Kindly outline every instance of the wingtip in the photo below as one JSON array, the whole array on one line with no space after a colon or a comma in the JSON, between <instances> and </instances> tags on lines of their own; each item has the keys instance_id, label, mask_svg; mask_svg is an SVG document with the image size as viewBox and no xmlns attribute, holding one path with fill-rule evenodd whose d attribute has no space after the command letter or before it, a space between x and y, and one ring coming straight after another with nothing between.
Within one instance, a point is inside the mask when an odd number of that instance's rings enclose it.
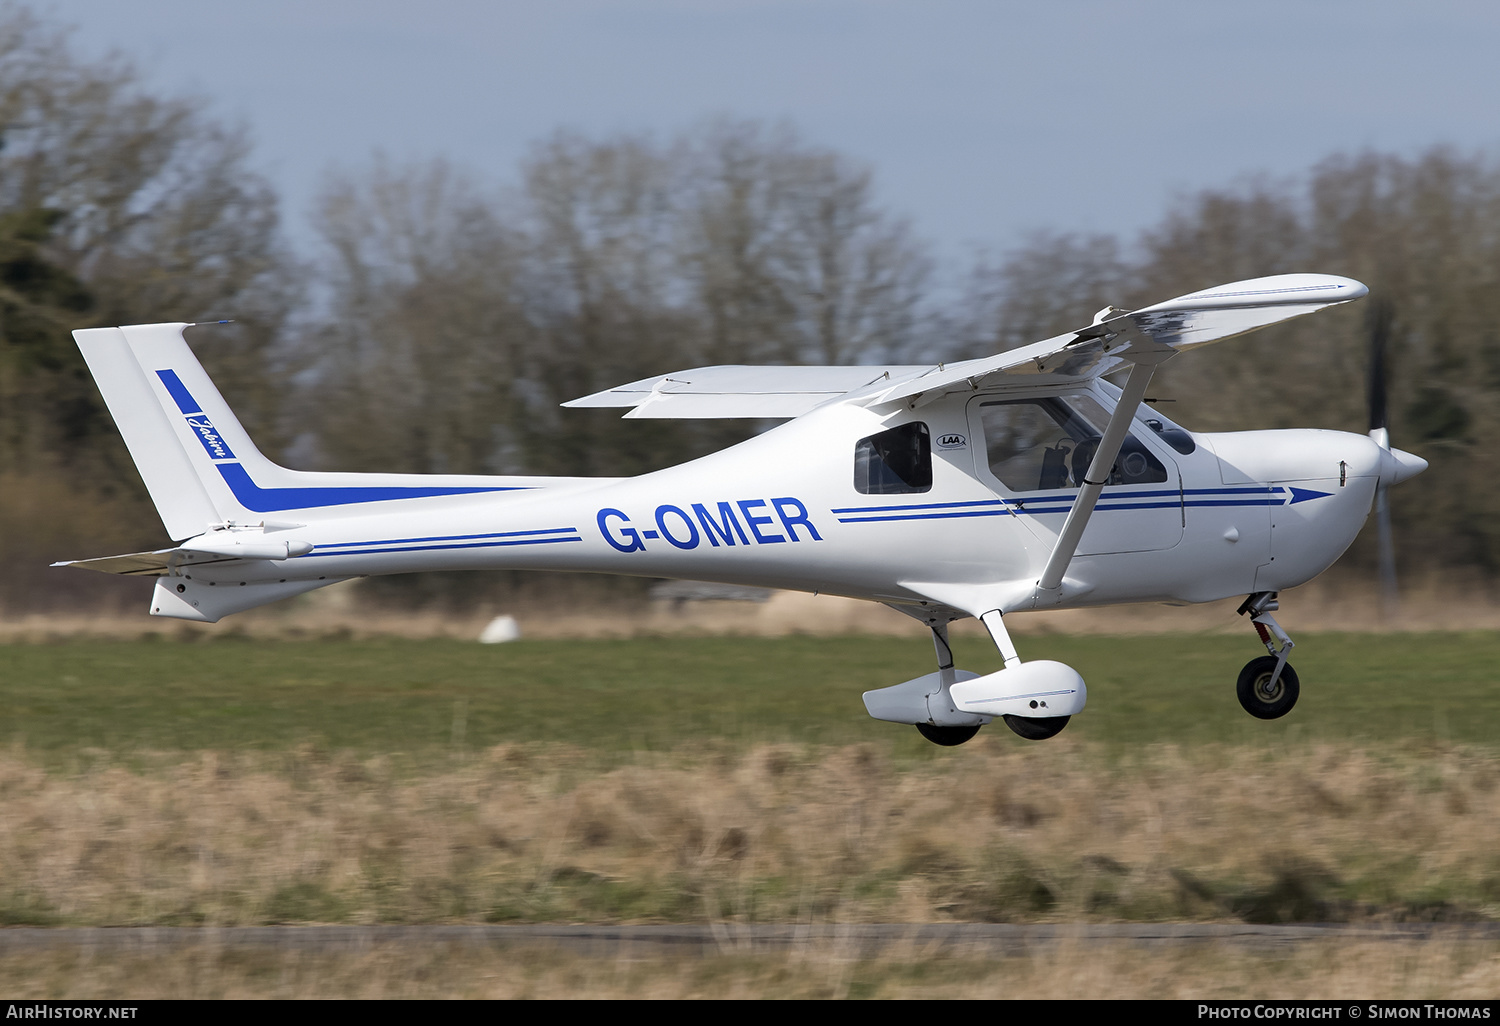
<instances>
[{"instance_id":1,"label":"wingtip","mask_svg":"<svg viewBox=\"0 0 1500 1026\"><path fill-rule=\"evenodd\" d=\"M1350 301L1368 296L1370 290L1367 285L1356 279L1335 275L1318 274L1302 276L1322 280L1330 290L1338 290L1342 299L1346 301Z\"/></svg>"}]
</instances>

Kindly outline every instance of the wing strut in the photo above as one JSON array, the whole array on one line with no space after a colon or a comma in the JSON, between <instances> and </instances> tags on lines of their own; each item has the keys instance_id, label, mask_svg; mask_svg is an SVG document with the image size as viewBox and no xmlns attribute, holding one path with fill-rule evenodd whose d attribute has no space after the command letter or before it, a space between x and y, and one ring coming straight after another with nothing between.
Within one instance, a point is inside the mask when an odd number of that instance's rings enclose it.
<instances>
[{"instance_id":1,"label":"wing strut","mask_svg":"<svg viewBox=\"0 0 1500 1026\"><path fill-rule=\"evenodd\" d=\"M1039 592L1055 592L1060 588L1063 577L1073 557L1105 483L1108 479L1130 424L1143 398L1159 361L1173 354L1169 351L1164 354L1155 353L1143 354L1148 360L1137 359L1132 366L1121 397L1106 428L1084 478L1084 484L1067 517L1038 584Z\"/></svg>"}]
</instances>

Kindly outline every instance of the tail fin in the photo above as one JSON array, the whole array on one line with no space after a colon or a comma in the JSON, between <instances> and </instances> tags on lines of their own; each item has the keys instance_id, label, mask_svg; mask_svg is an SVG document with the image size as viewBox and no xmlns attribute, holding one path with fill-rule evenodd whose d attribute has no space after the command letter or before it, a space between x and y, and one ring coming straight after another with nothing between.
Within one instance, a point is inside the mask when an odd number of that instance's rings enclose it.
<instances>
[{"instance_id":1,"label":"tail fin","mask_svg":"<svg viewBox=\"0 0 1500 1026\"><path fill-rule=\"evenodd\" d=\"M398 500L474 493L528 490L544 482L538 479L387 474L306 473L279 467L259 452L184 340L185 322L79 330L72 333L142 476L170 537L176 541L194 537L219 524L265 521L265 514L295 515L299 520L341 515L350 504L379 504Z\"/></svg>"},{"instance_id":2,"label":"tail fin","mask_svg":"<svg viewBox=\"0 0 1500 1026\"><path fill-rule=\"evenodd\" d=\"M79 330L72 332L171 538L176 541L195 536L228 518L210 492L188 446L199 442L187 440L190 434L199 440L210 461L232 457L234 448L245 454L254 450L238 422L187 347L181 333L188 323L165 324ZM230 425L231 442L214 431Z\"/></svg>"}]
</instances>

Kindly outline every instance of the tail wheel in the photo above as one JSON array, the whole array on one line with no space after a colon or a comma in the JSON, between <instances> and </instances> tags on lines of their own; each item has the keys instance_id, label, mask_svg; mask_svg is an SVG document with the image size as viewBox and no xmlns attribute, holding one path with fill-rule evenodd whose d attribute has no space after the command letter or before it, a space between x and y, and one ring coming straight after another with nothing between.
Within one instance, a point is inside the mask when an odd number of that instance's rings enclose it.
<instances>
[{"instance_id":1,"label":"tail wheel","mask_svg":"<svg viewBox=\"0 0 1500 1026\"><path fill-rule=\"evenodd\" d=\"M1237 696L1243 708L1253 716L1266 720L1277 719L1291 711L1299 698L1300 684L1296 673L1290 664L1283 665L1279 679L1273 680L1278 660L1275 656L1266 655L1250 661L1240 672L1236 686Z\"/></svg>"},{"instance_id":2,"label":"tail wheel","mask_svg":"<svg viewBox=\"0 0 1500 1026\"><path fill-rule=\"evenodd\" d=\"M924 738L937 745L948 747L958 746L972 739L980 729L979 725L967 726L939 726L923 723L918 723L914 725Z\"/></svg>"},{"instance_id":3,"label":"tail wheel","mask_svg":"<svg viewBox=\"0 0 1500 1026\"><path fill-rule=\"evenodd\" d=\"M1069 722L1070 716L1039 718L1005 715L1003 718L1007 726L1017 735L1028 740L1044 740L1056 736Z\"/></svg>"}]
</instances>

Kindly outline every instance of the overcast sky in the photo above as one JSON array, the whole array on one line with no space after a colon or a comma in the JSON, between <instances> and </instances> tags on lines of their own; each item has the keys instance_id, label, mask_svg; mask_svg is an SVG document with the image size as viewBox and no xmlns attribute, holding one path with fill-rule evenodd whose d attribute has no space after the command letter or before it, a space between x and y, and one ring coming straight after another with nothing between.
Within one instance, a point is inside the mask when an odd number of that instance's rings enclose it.
<instances>
[{"instance_id":1,"label":"overcast sky","mask_svg":"<svg viewBox=\"0 0 1500 1026\"><path fill-rule=\"evenodd\" d=\"M259 166L281 190L292 235L305 246L307 213L330 166L358 169L378 150L398 159L444 156L495 183L512 181L528 146L562 126L594 135L648 131L664 137L718 114L791 122L809 142L838 149L872 168L884 206L907 217L953 269L980 247L1003 251L1034 229L1131 233L1155 220L1175 195L1256 175L1293 176L1334 152L1367 148L1411 155L1438 143L1494 155L1500 148L1500 3L1477 0L1263 0L1235 3L1195 0L1004 2L1000 0L535 0L264 0L235 4L210 0L54 0L35 9L77 29L74 42L86 56L116 50L134 59L156 91L202 95L215 115L249 125Z\"/></svg>"}]
</instances>

